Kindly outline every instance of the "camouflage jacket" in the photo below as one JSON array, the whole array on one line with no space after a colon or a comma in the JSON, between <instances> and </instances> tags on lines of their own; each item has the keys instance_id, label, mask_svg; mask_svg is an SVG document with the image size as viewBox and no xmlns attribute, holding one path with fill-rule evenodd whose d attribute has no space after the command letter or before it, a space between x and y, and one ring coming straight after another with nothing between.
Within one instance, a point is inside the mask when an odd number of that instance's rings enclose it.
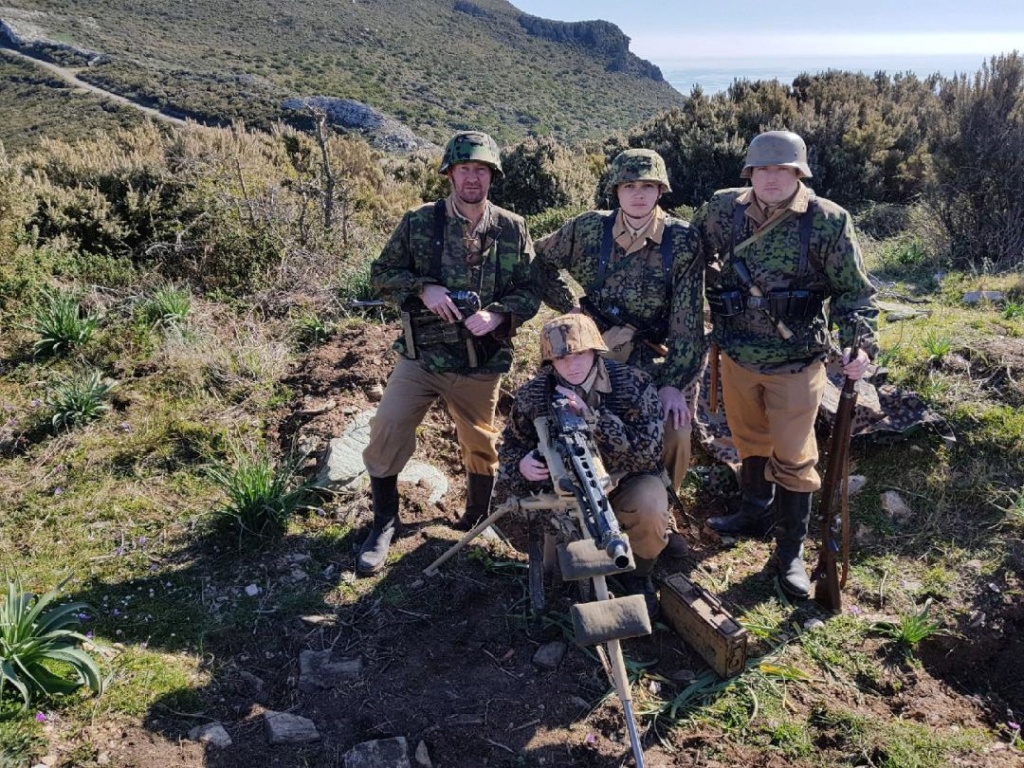
<instances>
[{"instance_id":1,"label":"camouflage jacket","mask_svg":"<svg viewBox=\"0 0 1024 768\"><path fill-rule=\"evenodd\" d=\"M794 334L789 341L782 338L763 310L748 307L734 317L714 314L712 338L726 354L744 367L764 373L796 372L816 360L823 360L833 345L830 326L838 325L843 348L852 344L858 318L872 330L864 345L871 357L878 351L873 332L877 322L876 291L868 279L849 212L828 200L816 197L802 183L790 215L736 255L746 263L754 283L765 295L774 290L810 290L828 299L816 316L797 318L781 318ZM707 294L736 289L746 295L731 264L730 248L754 234L754 223L745 215L733 242L734 214L751 196L749 187L720 190L697 212L692 225L698 231L705 264ZM806 264L801 265L801 219L810 204L814 210L810 221Z\"/></svg>"},{"instance_id":2,"label":"camouflage jacket","mask_svg":"<svg viewBox=\"0 0 1024 768\"><path fill-rule=\"evenodd\" d=\"M608 473L659 473L662 467L663 421L657 390L651 378L640 369L605 359L611 391L601 395L593 409L592 429L596 446ZM542 366L537 375L518 390L499 445L498 498L506 498L509 494L519 497L536 491L551 490L551 484L527 481L519 471L519 462L539 444L534 419L547 413L555 374L552 365Z\"/></svg>"},{"instance_id":3,"label":"camouflage jacket","mask_svg":"<svg viewBox=\"0 0 1024 768\"><path fill-rule=\"evenodd\" d=\"M642 369L651 375L658 387L669 385L683 389L697 376L703 356L703 270L698 258L696 232L684 221L665 215L661 238L671 237L671 272L666 277L660 242L649 236L643 247L627 255L621 245L612 242L604 282L592 290L598 276L600 256L607 226L618 211L591 211L577 217L536 243L537 257L534 262L534 274L542 300L562 314L579 304L561 270L565 270L586 292L589 300L604 310L617 310L649 341L668 344L669 352L663 360L646 344L637 342L627 362ZM603 332L610 324L593 317Z\"/></svg>"},{"instance_id":4,"label":"camouflage jacket","mask_svg":"<svg viewBox=\"0 0 1024 768\"><path fill-rule=\"evenodd\" d=\"M421 363L434 372L500 373L509 371L512 360L512 339L518 327L538 311L539 301L531 277L533 247L524 219L489 202L483 220L490 223L483 238L483 258L476 264L467 264L461 221L446 216L439 274L432 274L434 255L435 203L426 204L407 212L371 268L372 285L381 297L401 307L406 300L417 297L425 284L441 284L451 291L472 291L479 294L482 309L503 314L506 318L501 326L480 340L482 351L477 369L469 369L465 343L420 345L417 352ZM404 335L395 340L394 349L401 354L407 353Z\"/></svg>"}]
</instances>

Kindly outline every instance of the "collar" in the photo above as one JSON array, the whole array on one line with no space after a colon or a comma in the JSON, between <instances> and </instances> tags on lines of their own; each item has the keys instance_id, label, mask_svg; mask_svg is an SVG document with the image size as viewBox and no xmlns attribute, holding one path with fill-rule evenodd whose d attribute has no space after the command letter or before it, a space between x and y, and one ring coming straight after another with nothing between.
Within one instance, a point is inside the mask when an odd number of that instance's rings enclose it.
<instances>
[{"instance_id":1,"label":"collar","mask_svg":"<svg viewBox=\"0 0 1024 768\"><path fill-rule=\"evenodd\" d=\"M736 205L747 205L745 216L753 221L756 229L760 229L788 212L800 215L807 211L812 192L803 182L799 180L797 190L788 201L772 209L766 209L754 192L753 187L744 188L735 200Z\"/></svg>"},{"instance_id":2,"label":"collar","mask_svg":"<svg viewBox=\"0 0 1024 768\"><path fill-rule=\"evenodd\" d=\"M450 193L445 200L446 213L448 217L457 219L463 223L463 228L469 231L472 223L458 208L454 200L454 193ZM485 203L482 215L477 223L476 227L472 228L471 234L479 234L488 230L491 222L493 205L488 198Z\"/></svg>"},{"instance_id":3,"label":"collar","mask_svg":"<svg viewBox=\"0 0 1024 768\"><path fill-rule=\"evenodd\" d=\"M635 234L626 222L625 215L620 208L617 212L612 231L613 238L617 245L623 248L627 255L641 249L650 241L657 245L661 244L664 233L666 213L657 204L654 209L654 214L645 226Z\"/></svg>"}]
</instances>

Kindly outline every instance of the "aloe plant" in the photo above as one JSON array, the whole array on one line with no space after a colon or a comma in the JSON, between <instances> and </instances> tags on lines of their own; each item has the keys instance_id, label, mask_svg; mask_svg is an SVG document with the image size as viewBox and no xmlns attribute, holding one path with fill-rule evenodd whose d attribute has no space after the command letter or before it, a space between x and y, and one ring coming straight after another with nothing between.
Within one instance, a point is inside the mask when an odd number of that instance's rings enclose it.
<instances>
[{"instance_id":1,"label":"aloe plant","mask_svg":"<svg viewBox=\"0 0 1024 768\"><path fill-rule=\"evenodd\" d=\"M80 615L87 606L80 602L52 606L68 578L57 587L41 596L23 591L20 583L8 580L6 596L0 606L0 698L9 685L18 691L26 709L38 695L69 694L85 684L98 694L103 693L104 683L97 662L80 646L90 640L74 629L80 622ZM60 674L66 670L73 675Z\"/></svg>"}]
</instances>

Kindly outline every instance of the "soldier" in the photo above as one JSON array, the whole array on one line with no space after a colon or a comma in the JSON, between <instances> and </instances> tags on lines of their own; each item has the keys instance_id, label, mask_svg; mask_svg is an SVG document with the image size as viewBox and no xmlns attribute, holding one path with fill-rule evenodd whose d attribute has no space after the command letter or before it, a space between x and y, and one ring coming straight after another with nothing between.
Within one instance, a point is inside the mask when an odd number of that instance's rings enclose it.
<instances>
[{"instance_id":1,"label":"soldier","mask_svg":"<svg viewBox=\"0 0 1024 768\"><path fill-rule=\"evenodd\" d=\"M688 470L691 456L691 410L683 393L699 375L703 347L703 276L697 253L695 233L686 222L668 215L657 203L662 194L671 191L664 162L658 153L645 149L629 149L614 157L606 187L608 196L619 202L616 210L586 212L536 243L535 273L543 301L560 312L582 311L595 321L611 351L605 356L641 368L655 380L665 420L663 462L674 490L678 490ZM565 270L587 293L577 301L561 271ZM673 532L668 553L677 556L685 552L685 542Z\"/></svg>"},{"instance_id":2,"label":"soldier","mask_svg":"<svg viewBox=\"0 0 1024 768\"><path fill-rule=\"evenodd\" d=\"M371 434L362 458L371 481L374 514L372 527L358 557L357 572L367 576L382 569L398 522L397 477L415 450L416 430L434 401L442 397L455 424L467 476L466 507L457 527L470 528L487 512L497 462L495 416L501 374L509 370L512 360L511 339L519 326L535 314L540 304L531 279L532 244L524 219L489 202L490 181L502 175L499 148L485 132L458 132L447 144L438 172L447 175L452 189L449 197L408 211L370 270L378 294L402 308L403 332L393 347L400 355L370 426Z\"/></svg>"},{"instance_id":3,"label":"soldier","mask_svg":"<svg viewBox=\"0 0 1024 768\"><path fill-rule=\"evenodd\" d=\"M546 466L534 451L540 442L533 419L545 414L555 391L569 399L568 405L591 422L595 442L607 472L624 476L608 497L623 532L627 534L634 555L635 571L616 577L630 594L643 594L652 620L658 615L657 595L650 576L657 558L666 546L670 515L666 490L660 477L664 422L657 390L650 376L642 370L598 356L609 351L593 321L583 314L575 313L554 318L543 325L541 340L542 366L537 375L518 390L499 448L499 485L503 491L519 497L544 489L550 477Z\"/></svg>"},{"instance_id":4,"label":"soldier","mask_svg":"<svg viewBox=\"0 0 1024 768\"><path fill-rule=\"evenodd\" d=\"M713 324L712 340L721 350L721 379L727 422L741 460L741 504L737 513L707 520L710 528L728 535L766 535L775 523L775 561L782 590L791 597L806 598L811 588L802 557L811 511L812 493L822 485L815 467L819 455L813 426L826 381L824 362L832 347L831 325L839 326L845 375L859 380L877 349L872 330L878 317L874 290L867 276L849 212L816 194L801 181L811 177L803 138L789 131L768 131L751 140L741 176L751 180L751 187L719 190L693 219L707 264L706 283ZM864 348L851 355L852 344L861 326L868 333Z\"/></svg>"}]
</instances>

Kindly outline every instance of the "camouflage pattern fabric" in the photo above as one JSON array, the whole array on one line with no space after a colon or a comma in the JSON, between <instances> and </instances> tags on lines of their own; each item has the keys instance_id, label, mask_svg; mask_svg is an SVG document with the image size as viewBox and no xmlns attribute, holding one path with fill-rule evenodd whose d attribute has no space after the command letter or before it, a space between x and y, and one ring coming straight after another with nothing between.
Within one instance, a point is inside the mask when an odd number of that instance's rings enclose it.
<instances>
[{"instance_id":1,"label":"camouflage pattern fabric","mask_svg":"<svg viewBox=\"0 0 1024 768\"><path fill-rule=\"evenodd\" d=\"M596 415L592 424L595 442L606 469L611 474L660 473L662 460L663 420L657 390L647 374L631 366L605 360L612 391L603 395L593 411ZM538 446L539 440L533 419L548 413L551 382L556 375L551 365L543 365L536 376L518 390L498 448L499 462L494 502L499 505L506 505L518 498L534 492L551 491L551 484L528 482L519 472L519 464L523 457Z\"/></svg>"},{"instance_id":2,"label":"camouflage pattern fabric","mask_svg":"<svg viewBox=\"0 0 1024 768\"><path fill-rule=\"evenodd\" d=\"M457 134L451 138L446 146L442 161L439 167L439 172L443 174L451 167L460 163L471 162L480 162L489 166L495 173L497 178L501 178L503 171L499 149L492 137L485 133L476 131L464 131Z\"/></svg>"},{"instance_id":3,"label":"camouflage pattern fabric","mask_svg":"<svg viewBox=\"0 0 1024 768\"><path fill-rule=\"evenodd\" d=\"M662 237L672 237L673 264L671 280L672 290L668 291L659 244L649 238L643 247L627 256L621 245L613 244L604 283L588 297L601 307L616 306L640 324L638 331L660 326L667 329L667 338L654 338L649 340L668 343L669 353L663 360L648 345L638 341L626 362L647 372L659 387L669 385L683 389L697 377L703 354L703 266L697 258L697 241L695 231L683 220L665 216ZM565 270L585 290L597 279L599 259L608 217L616 216L618 211L591 211L578 216L560 229L538 241L534 270L538 289L544 302L561 313L567 313L579 304L561 270Z\"/></svg>"},{"instance_id":4,"label":"camouflage pattern fabric","mask_svg":"<svg viewBox=\"0 0 1024 768\"><path fill-rule=\"evenodd\" d=\"M925 405L913 391L903 390L885 381L885 370L871 366L866 377L856 383L858 397L852 428L852 440L866 442L890 442L905 439L923 429L930 429L939 435L948 443L955 443L956 439L947 421ZM710 372L706 369L695 409L694 430L698 440L707 453L738 473L740 464L727 422L720 387L717 413L710 413L708 399ZM819 434L827 434L833 422L844 379L839 361L831 359L826 370L828 380L825 393L818 414Z\"/></svg>"},{"instance_id":5,"label":"camouflage pattern fabric","mask_svg":"<svg viewBox=\"0 0 1024 768\"><path fill-rule=\"evenodd\" d=\"M755 284L766 294L773 290L807 290L820 292L830 299L817 316L799 319L782 318L795 335L789 341L782 338L764 311L749 307L735 317L714 316L712 338L733 360L750 369L766 374L798 371L814 360L824 360L832 345L830 328L834 323L839 328L841 346L851 346L859 319L872 331L876 326L878 310L874 303L875 291L866 274L850 215L843 208L823 198L817 198L811 227L807 269L800 275L800 212L779 224L736 256L744 260ZM692 225L699 234L702 254L708 267L706 275L707 293L742 289L729 257L735 207L749 196L749 188L720 190L697 212ZM746 216L740 242L753 234L753 223ZM865 346L872 358L878 350L873 333ZM801 183L798 193L810 197L810 191Z\"/></svg>"},{"instance_id":6,"label":"camouflage pattern fabric","mask_svg":"<svg viewBox=\"0 0 1024 768\"><path fill-rule=\"evenodd\" d=\"M505 314L505 322L492 333L494 352L476 368L468 368L465 342L432 345L418 350L421 362L434 372L504 373L510 369L512 361L511 339L519 325L532 317L539 308L539 300L531 278L533 246L523 218L488 202L483 220L489 223L482 243L483 257L474 264L468 264L461 220L447 217L440 274L430 274L433 249L435 204L430 203L407 212L371 268L373 286L380 296L400 306L410 297L416 297L425 284L442 284L450 291L466 290L478 293L484 310ZM400 336L393 348L402 355L406 353L405 337Z\"/></svg>"},{"instance_id":7,"label":"camouflage pattern fabric","mask_svg":"<svg viewBox=\"0 0 1024 768\"><path fill-rule=\"evenodd\" d=\"M610 166L608 179L606 185L606 193L612 197L618 184L635 181L652 181L661 185L663 194L672 191L669 183L667 171L663 158L657 153L652 150L642 149L631 149L622 152L614 158Z\"/></svg>"}]
</instances>

